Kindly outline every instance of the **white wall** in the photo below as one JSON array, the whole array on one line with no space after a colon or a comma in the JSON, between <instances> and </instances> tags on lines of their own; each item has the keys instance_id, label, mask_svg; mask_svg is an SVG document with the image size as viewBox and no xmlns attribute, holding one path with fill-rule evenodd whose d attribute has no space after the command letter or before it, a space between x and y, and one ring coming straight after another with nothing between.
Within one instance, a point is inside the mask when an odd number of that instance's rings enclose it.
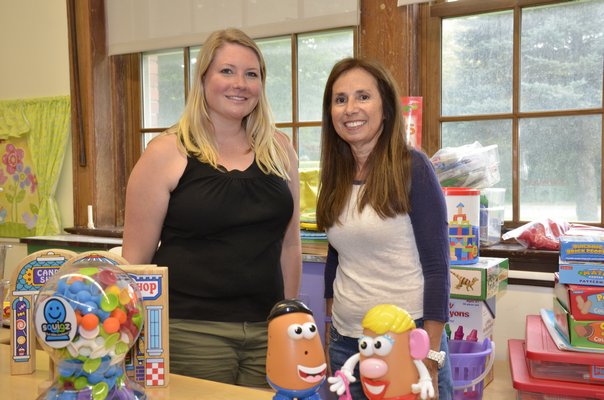
<instances>
[{"instance_id":1,"label":"white wall","mask_svg":"<svg viewBox=\"0 0 604 400\"><path fill-rule=\"evenodd\" d=\"M0 53L2 57L0 64L0 100L70 95L67 14L65 0L0 0ZM56 197L64 227L73 226L73 183L71 145L71 139L67 148L62 170L56 193ZM26 254L25 246L20 244L15 240L6 240L0 237L0 242L12 242L6 260L6 269L11 270ZM10 276L10 271L6 271L5 276Z\"/></svg>"},{"instance_id":2,"label":"white wall","mask_svg":"<svg viewBox=\"0 0 604 400\"><path fill-rule=\"evenodd\" d=\"M493 340L496 346L496 359L503 360L507 360L508 355L507 344L508 339L525 339L526 315L539 315L542 308L551 309L553 304L553 288L518 285L509 285L506 289L498 294L497 298L496 311Z\"/></svg>"}]
</instances>

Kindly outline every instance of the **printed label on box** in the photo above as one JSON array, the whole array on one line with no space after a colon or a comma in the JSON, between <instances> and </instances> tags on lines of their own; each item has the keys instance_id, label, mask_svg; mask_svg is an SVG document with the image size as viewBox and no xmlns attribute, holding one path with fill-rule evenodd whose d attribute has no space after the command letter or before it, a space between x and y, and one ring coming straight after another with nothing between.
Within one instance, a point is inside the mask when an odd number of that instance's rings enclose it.
<instances>
[{"instance_id":1,"label":"printed label on box","mask_svg":"<svg viewBox=\"0 0 604 400\"><path fill-rule=\"evenodd\" d=\"M450 299L449 310L449 321L446 328L450 334L450 339L455 340L471 340L482 341L486 338L492 339L495 315L495 305L496 297L492 297L485 301L479 300L455 299Z\"/></svg>"},{"instance_id":2,"label":"printed label on box","mask_svg":"<svg viewBox=\"0 0 604 400\"><path fill-rule=\"evenodd\" d=\"M564 260L593 261L604 261L604 237L600 236L562 236L560 239L560 259Z\"/></svg>"},{"instance_id":3,"label":"printed label on box","mask_svg":"<svg viewBox=\"0 0 604 400\"><path fill-rule=\"evenodd\" d=\"M509 263L507 258L484 257L480 257L478 262L473 265L451 265L450 269L451 279L451 285L450 292L451 298L482 300L495 296L499 290L503 290L507 285Z\"/></svg>"},{"instance_id":4,"label":"printed label on box","mask_svg":"<svg viewBox=\"0 0 604 400\"><path fill-rule=\"evenodd\" d=\"M604 286L604 263L592 262L581 262L577 261L573 262L566 261L559 259L559 269L558 274L560 283L569 284L600 286Z\"/></svg>"}]
</instances>

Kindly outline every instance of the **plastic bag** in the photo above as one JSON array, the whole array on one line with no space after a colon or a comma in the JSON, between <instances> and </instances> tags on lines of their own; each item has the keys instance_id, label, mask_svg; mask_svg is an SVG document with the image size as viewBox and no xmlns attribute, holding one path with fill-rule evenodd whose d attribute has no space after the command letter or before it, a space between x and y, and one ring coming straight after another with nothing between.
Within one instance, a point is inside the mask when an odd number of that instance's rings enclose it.
<instances>
[{"instance_id":1,"label":"plastic bag","mask_svg":"<svg viewBox=\"0 0 604 400\"><path fill-rule=\"evenodd\" d=\"M502 240L514 239L526 248L531 249L559 251L560 247L560 238L570 229L571 225L564 221L556 221L547 217L547 219L538 221L533 221L512 230L502 235Z\"/></svg>"},{"instance_id":2,"label":"plastic bag","mask_svg":"<svg viewBox=\"0 0 604 400\"><path fill-rule=\"evenodd\" d=\"M485 188L490 187L500 182L498 145L491 145L483 147L478 141L473 143L457 147L446 147L439 150L432 156L431 160L440 183L444 187L454 187Z\"/></svg>"}]
</instances>

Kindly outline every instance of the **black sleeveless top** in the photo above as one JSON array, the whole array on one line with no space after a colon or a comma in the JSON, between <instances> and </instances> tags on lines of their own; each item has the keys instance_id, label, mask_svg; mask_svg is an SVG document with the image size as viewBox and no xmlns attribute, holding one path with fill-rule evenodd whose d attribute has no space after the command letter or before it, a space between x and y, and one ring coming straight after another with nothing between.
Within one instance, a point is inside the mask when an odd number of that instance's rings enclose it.
<instances>
[{"instance_id":1,"label":"black sleeveless top","mask_svg":"<svg viewBox=\"0 0 604 400\"><path fill-rule=\"evenodd\" d=\"M183 175L171 195L161 235L161 244L153 258L153 263L169 267L169 317L188 319L230 322L244 322L265 321L273 305L284 297L284 291L280 260L283 236L293 211L293 199L286 180L273 175L265 175L254 162L244 171L234 171L218 170L189 156Z\"/></svg>"}]
</instances>

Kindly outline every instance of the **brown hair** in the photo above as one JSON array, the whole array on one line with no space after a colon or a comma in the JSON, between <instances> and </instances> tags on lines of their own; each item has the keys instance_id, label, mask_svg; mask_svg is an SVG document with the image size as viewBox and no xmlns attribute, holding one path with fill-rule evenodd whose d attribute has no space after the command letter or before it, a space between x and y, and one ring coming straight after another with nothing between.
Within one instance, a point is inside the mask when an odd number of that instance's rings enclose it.
<instances>
[{"instance_id":1,"label":"brown hair","mask_svg":"<svg viewBox=\"0 0 604 400\"><path fill-rule=\"evenodd\" d=\"M335 64L328 78L323 99L322 131L321 136L321 171L316 213L317 223L320 229L327 229L339 222L339 218L347 203L351 193L355 168L355 161L349 144L339 137L334 127L331 115L333 88L335 81L344 73L353 69L361 69L374 76L382 100L383 116L383 130L374 148L366 161L367 174L365 184L360 192L357 206L360 213L366 205L371 206L381 218L392 217L398 214L408 213L410 209L409 194L410 190L412 157L410 149L404 138L401 101L394 78L385 67L376 61L353 58L346 58Z\"/></svg>"}]
</instances>

